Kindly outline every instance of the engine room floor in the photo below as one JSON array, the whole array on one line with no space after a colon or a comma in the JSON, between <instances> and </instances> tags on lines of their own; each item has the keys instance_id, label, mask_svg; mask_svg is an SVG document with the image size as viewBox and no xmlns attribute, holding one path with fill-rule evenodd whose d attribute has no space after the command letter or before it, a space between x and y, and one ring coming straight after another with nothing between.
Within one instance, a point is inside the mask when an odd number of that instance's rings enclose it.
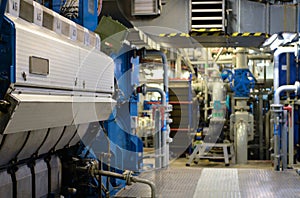
<instances>
[{"instance_id":1,"label":"engine room floor","mask_svg":"<svg viewBox=\"0 0 300 198\"><path fill-rule=\"evenodd\" d=\"M154 171L146 171L138 176L152 181L156 184L156 196L160 198L164 198L168 197L172 198L176 197L181 198L183 197L188 198L192 197L195 198L201 197L210 198L221 197L225 198L229 197L242 198L259 198L257 197L266 198L287 197L289 198L300 197L300 176L296 173L295 169L279 172L275 172L272 167L270 161L251 161L245 165L231 165L225 168L224 163L219 163L204 161L200 161L200 163L191 165L191 167L186 167L185 163L188 159L180 158L181 159L174 160L167 169ZM150 188L149 186L142 184L133 184L132 186L128 186L120 191L115 197L151 197Z\"/></svg>"}]
</instances>

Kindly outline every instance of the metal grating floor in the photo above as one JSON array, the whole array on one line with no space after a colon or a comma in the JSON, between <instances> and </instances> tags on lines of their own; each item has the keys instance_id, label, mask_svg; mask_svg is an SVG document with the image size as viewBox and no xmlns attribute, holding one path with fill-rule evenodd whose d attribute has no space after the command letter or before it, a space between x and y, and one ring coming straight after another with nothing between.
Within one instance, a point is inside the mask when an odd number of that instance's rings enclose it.
<instances>
[{"instance_id":1,"label":"metal grating floor","mask_svg":"<svg viewBox=\"0 0 300 198\"><path fill-rule=\"evenodd\" d=\"M226 197L235 198L293 198L300 197L300 177L294 170L281 172L277 172L267 169L249 169L227 168L190 168L186 167L182 168L171 168L154 172L146 172L141 174L140 177L153 181L156 185L156 189L157 197L162 198L170 197L187 198L196 198L200 197L211 198L228 198ZM134 184L120 191L115 197L150 197L150 189L147 185L141 184Z\"/></svg>"}]
</instances>

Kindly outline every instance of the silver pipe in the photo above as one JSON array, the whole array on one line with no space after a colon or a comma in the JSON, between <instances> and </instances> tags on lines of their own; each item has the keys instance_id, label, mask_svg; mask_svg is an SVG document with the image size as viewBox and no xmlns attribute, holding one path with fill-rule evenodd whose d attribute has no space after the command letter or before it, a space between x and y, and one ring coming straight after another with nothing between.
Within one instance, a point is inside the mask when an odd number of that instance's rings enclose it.
<instances>
[{"instance_id":1,"label":"silver pipe","mask_svg":"<svg viewBox=\"0 0 300 198\"><path fill-rule=\"evenodd\" d=\"M125 174L121 174L113 172L100 170L93 170L92 174L97 175L101 175L105 176L112 177L124 180L128 181L126 182L143 183L149 185L151 189L151 198L155 198L156 196L155 188L156 188L154 183L148 180L131 176L132 175Z\"/></svg>"},{"instance_id":2,"label":"silver pipe","mask_svg":"<svg viewBox=\"0 0 300 198\"><path fill-rule=\"evenodd\" d=\"M167 58L166 56L163 52L155 50L146 50L146 55L161 56L163 65L163 72L164 70L163 77L164 89L166 100L166 108L168 108L169 96L169 92L168 87L169 87L168 68ZM169 159L169 141L171 138L169 137L170 133L170 128L168 122L165 128L164 126L165 133L164 131L162 134L162 147L164 151L163 151L165 155L165 159L163 161L163 165L164 167L168 165ZM165 121L167 121L167 123L169 119L169 115L166 111L165 116Z\"/></svg>"},{"instance_id":3,"label":"silver pipe","mask_svg":"<svg viewBox=\"0 0 300 198\"><path fill-rule=\"evenodd\" d=\"M290 118L291 122L289 122L288 137L289 146L288 150L289 154L289 161L288 163L291 168L294 163L294 104L295 103L291 104L292 109L290 114Z\"/></svg>"},{"instance_id":4,"label":"silver pipe","mask_svg":"<svg viewBox=\"0 0 300 198\"><path fill-rule=\"evenodd\" d=\"M169 83L168 76L168 67L167 58L165 54L166 53L160 52L162 51L152 50L146 50L146 57L147 55L152 56L150 55L155 56L160 56L162 58L163 68L163 72L164 70L163 76L164 90L166 94L166 101L168 104L169 99L168 92L168 87Z\"/></svg>"},{"instance_id":5,"label":"silver pipe","mask_svg":"<svg viewBox=\"0 0 300 198\"><path fill-rule=\"evenodd\" d=\"M267 27L265 27L267 35L268 34L270 34L270 3L271 2L267 1L266 6L266 15L265 26Z\"/></svg>"},{"instance_id":6,"label":"silver pipe","mask_svg":"<svg viewBox=\"0 0 300 198\"><path fill-rule=\"evenodd\" d=\"M241 12L242 8L241 4L241 0L237 0L236 3L237 4L236 7L238 8L237 15L238 15L237 18L237 23L236 23L237 25L236 30L237 28L237 32L241 32L241 24L240 26L241 22Z\"/></svg>"},{"instance_id":7,"label":"silver pipe","mask_svg":"<svg viewBox=\"0 0 300 198\"><path fill-rule=\"evenodd\" d=\"M290 53L295 52L295 48L293 47L279 47L274 53L274 72L273 70L274 74L274 84L273 82L274 90L276 90L279 86L279 64L280 64L279 60L279 56L283 53Z\"/></svg>"},{"instance_id":8,"label":"silver pipe","mask_svg":"<svg viewBox=\"0 0 300 198\"><path fill-rule=\"evenodd\" d=\"M244 48L240 48L240 47L236 49L236 68L238 69L242 69L246 68L247 70L248 66L248 59L247 55L248 51Z\"/></svg>"},{"instance_id":9,"label":"silver pipe","mask_svg":"<svg viewBox=\"0 0 300 198\"><path fill-rule=\"evenodd\" d=\"M270 158L269 159L270 155L269 157L270 140L270 111L268 111L265 115L265 121L266 125L265 129L265 133L266 149L266 159L269 160Z\"/></svg>"},{"instance_id":10,"label":"silver pipe","mask_svg":"<svg viewBox=\"0 0 300 198\"><path fill-rule=\"evenodd\" d=\"M155 120L155 129L154 140L155 156L154 154L155 162L155 169L159 169L162 168L162 161L163 159L161 146L162 142L161 123L161 115L159 110L157 109L156 108L154 116Z\"/></svg>"},{"instance_id":11,"label":"silver pipe","mask_svg":"<svg viewBox=\"0 0 300 198\"><path fill-rule=\"evenodd\" d=\"M271 59L271 56L266 54L262 55L252 54L248 54L247 56L249 60L267 60Z\"/></svg>"},{"instance_id":12,"label":"silver pipe","mask_svg":"<svg viewBox=\"0 0 300 198\"><path fill-rule=\"evenodd\" d=\"M263 128L263 98L262 94L259 94L258 99L259 97L259 105L258 103L259 108L258 115L259 119L258 123L259 121L259 128L258 126L259 134L259 159L261 160L263 159L264 151L263 145L264 147L263 136L264 133Z\"/></svg>"},{"instance_id":13,"label":"silver pipe","mask_svg":"<svg viewBox=\"0 0 300 198\"><path fill-rule=\"evenodd\" d=\"M207 121L208 119L208 88L207 83L206 81L205 92L204 90L205 95L204 100L204 120ZM209 60L208 55L209 57L208 48L206 48L206 65L204 67L205 77L209 76L208 75L208 67L209 63L208 58Z\"/></svg>"},{"instance_id":14,"label":"silver pipe","mask_svg":"<svg viewBox=\"0 0 300 198\"><path fill-rule=\"evenodd\" d=\"M246 164L248 160L248 132L246 123L242 121L241 121L234 127L237 127L235 136L236 136L235 142L236 150L236 155L237 163L240 164Z\"/></svg>"},{"instance_id":15,"label":"silver pipe","mask_svg":"<svg viewBox=\"0 0 300 198\"><path fill-rule=\"evenodd\" d=\"M264 66L264 84L266 84L266 76L267 70L266 72L267 69L265 64Z\"/></svg>"},{"instance_id":16,"label":"silver pipe","mask_svg":"<svg viewBox=\"0 0 300 198\"><path fill-rule=\"evenodd\" d=\"M151 198L155 198L156 196L155 188L155 184L152 182L148 180L136 177L133 177L131 178L132 182L141 183L143 183L149 185L151 189Z\"/></svg>"},{"instance_id":17,"label":"silver pipe","mask_svg":"<svg viewBox=\"0 0 300 198\"><path fill-rule=\"evenodd\" d=\"M175 69L176 67L175 72L175 76L176 78L180 78L181 76L182 70L181 66L182 68L181 62L182 56L181 55L177 55L176 64Z\"/></svg>"},{"instance_id":18,"label":"silver pipe","mask_svg":"<svg viewBox=\"0 0 300 198\"><path fill-rule=\"evenodd\" d=\"M222 47L221 47L218 52L214 60L214 62L217 62L219 59L220 55L221 55L224 48Z\"/></svg>"},{"instance_id":19,"label":"silver pipe","mask_svg":"<svg viewBox=\"0 0 300 198\"><path fill-rule=\"evenodd\" d=\"M166 150L166 144L167 146L166 139L166 132L162 133L162 132L160 129L156 132L159 133L155 135L156 138L154 139L157 139L155 146L155 150L156 154L155 159L155 163L156 167L154 168L162 168L161 160L163 163L163 167L165 167L167 163L168 155L168 150ZM162 105L166 108L166 95L162 89L161 88L153 87L147 87L146 85L145 90L145 92L156 92L160 94L161 96L161 101ZM168 113L164 113L164 119L167 119ZM162 127L166 127L168 126L164 126Z\"/></svg>"},{"instance_id":20,"label":"silver pipe","mask_svg":"<svg viewBox=\"0 0 300 198\"><path fill-rule=\"evenodd\" d=\"M286 56L286 85L289 85L290 83L290 53L287 53ZM291 94L287 93L287 97L289 100L290 96L290 95Z\"/></svg>"},{"instance_id":21,"label":"silver pipe","mask_svg":"<svg viewBox=\"0 0 300 198\"><path fill-rule=\"evenodd\" d=\"M147 87L146 85L146 92L156 92L160 94L161 96L161 102L163 106L166 106L167 102L166 101L166 95L164 91L160 88L154 87Z\"/></svg>"},{"instance_id":22,"label":"silver pipe","mask_svg":"<svg viewBox=\"0 0 300 198\"><path fill-rule=\"evenodd\" d=\"M282 161L282 170L286 170L287 168L287 147L288 149L287 140L287 135L288 131L287 124L287 119L284 119L282 126L281 137L282 153L281 159ZM284 111L283 114L283 118L287 118L287 111Z\"/></svg>"},{"instance_id":23,"label":"silver pipe","mask_svg":"<svg viewBox=\"0 0 300 198\"><path fill-rule=\"evenodd\" d=\"M283 91L297 91L299 89L299 85L300 86L298 81L294 83L296 84L294 85L287 85L281 86L275 90L274 99L274 104L280 104L280 93Z\"/></svg>"},{"instance_id":24,"label":"silver pipe","mask_svg":"<svg viewBox=\"0 0 300 198\"><path fill-rule=\"evenodd\" d=\"M285 149L285 147L287 147L286 143L286 135L287 129L285 128L285 124L283 123L281 119L282 119L283 105L280 104L280 96L281 92L286 91L298 91L300 87L300 84L297 80L294 85L286 85L278 87L275 91L274 98L274 104L270 105L273 110L274 114L274 169L276 170L280 170L280 162L282 158L283 162L283 168L286 168L286 154L285 150L282 151L284 155L285 156L281 157L280 148L280 141L284 144L281 146ZM282 139L281 138L279 134L279 131L282 135ZM283 139L285 142L282 142Z\"/></svg>"}]
</instances>

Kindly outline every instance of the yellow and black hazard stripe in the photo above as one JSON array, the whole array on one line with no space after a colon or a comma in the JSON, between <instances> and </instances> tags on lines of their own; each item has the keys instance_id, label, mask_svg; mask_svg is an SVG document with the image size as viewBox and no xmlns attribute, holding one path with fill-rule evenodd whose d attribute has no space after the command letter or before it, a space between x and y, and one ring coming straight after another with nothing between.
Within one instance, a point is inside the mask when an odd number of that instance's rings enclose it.
<instances>
[{"instance_id":1,"label":"yellow and black hazard stripe","mask_svg":"<svg viewBox=\"0 0 300 198\"><path fill-rule=\"evenodd\" d=\"M225 33L223 32L192 32L191 31L190 36L194 37L201 36L225 36Z\"/></svg>"},{"instance_id":2,"label":"yellow and black hazard stripe","mask_svg":"<svg viewBox=\"0 0 300 198\"><path fill-rule=\"evenodd\" d=\"M254 33L246 32L242 33L236 32L233 33L229 36L234 37L264 37L268 38L269 36L270 35L265 33L259 32Z\"/></svg>"},{"instance_id":3,"label":"yellow and black hazard stripe","mask_svg":"<svg viewBox=\"0 0 300 198\"><path fill-rule=\"evenodd\" d=\"M218 28L202 28L198 29L192 29L192 32L223 32L223 30Z\"/></svg>"},{"instance_id":4,"label":"yellow and black hazard stripe","mask_svg":"<svg viewBox=\"0 0 300 198\"><path fill-rule=\"evenodd\" d=\"M189 37L191 36L187 33L172 33L168 34L159 34L159 37Z\"/></svg>"},{"instance_id":5,"label":"yellow and black hazard stripe","mask_svg":"<svg viewBox=\"0 0 300 198\"><path fill-rule=\"evenodd\" d=\"M169 37L167 38L176 37L188 37L207 36L217 36L236 37L263 37L268 38L269 36L270 35L265 33L259 32L254 33L246 32L243 33L235 32L231 34L227 34L223 31L220 29L193 29L192 32L188 33L174 33L164 34L160 34L159 37Z\"/></svg>"},{"instance_id":6,"label":"yellow and black hazard stripe","mask_svg":"<svg viewBox=\"0 0 300 198\"><path fill-rule=\"evenodd\" d=\"M212 28L208 29L206 28L202 28L200 29L192 29L191 33L189 34L192 36L224 36L225 34L225 33L222 29L216 28Z\"/></svg>"}]
</instances>

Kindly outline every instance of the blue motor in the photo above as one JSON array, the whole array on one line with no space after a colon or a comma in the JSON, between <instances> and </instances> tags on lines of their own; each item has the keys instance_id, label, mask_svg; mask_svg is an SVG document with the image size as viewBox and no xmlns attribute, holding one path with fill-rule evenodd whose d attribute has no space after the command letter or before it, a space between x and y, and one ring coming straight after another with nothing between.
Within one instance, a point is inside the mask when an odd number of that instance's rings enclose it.
<instances>
[{"instance_id":1,"label":"blue motor","mask_svg":"<svg viewBox=\"0 0 300 198\"><path fill-rule=\"evenodd\" d=\"M234 90L235 95L233 96L241 98L245 97L249 97L250 91L250 89L253 89L255 85L255 79L251 72L250 73L249 69L235 69L234 71L234 75L230 70L224 70L221 75L222 79L225 80L227 79L230 83L230 87L233 92Z\"/></svg>"}]
</instances>

